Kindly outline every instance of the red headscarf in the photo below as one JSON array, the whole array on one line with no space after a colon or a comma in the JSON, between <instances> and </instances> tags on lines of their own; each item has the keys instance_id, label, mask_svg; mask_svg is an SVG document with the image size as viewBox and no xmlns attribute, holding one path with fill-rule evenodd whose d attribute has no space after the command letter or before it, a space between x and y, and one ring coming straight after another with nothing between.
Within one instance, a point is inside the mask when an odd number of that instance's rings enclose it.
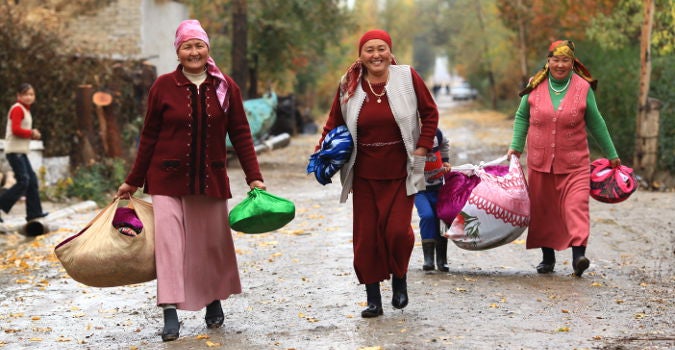
<instances>
[{"instance_id":1,"label":"red headscarf","mask_svg":"<svg viewBox=\"0 0 675 350\"><path fill-rule=\"evenodd\" d=\"M593 90L595 90L597 86L597 80L593 78L588 70L575 55L575 44L570 40L558 40L551 43L548 50L548 57L559 56L566 56L571 58L574 60L573 67L574 72L590 83ZM548 77L549 71L548 61L542 69L535 74L530 80L527 86L519 94L521 97L529 93L537 86Z\"/></svg>"},{"instance_id":2,"label":"red headscarf","mask_svg":"<svg viewBox=\"0 0 675 350\"><path fill-rule=\"evenodd\" d=\"M347 70L340 82L341 103L345 103L354 93L357 86L361 81L363 73L363 64L358 58ZM383 40L389 47L391 52L393 47L391 37L386 31L379 29L372 29L363 34L359 41L358 51L359 57L362 48L365 43L370 40L377 39ZM397 64L392 54L392 59L391 64Z\"/></svg>"},{"instance_id":3,"label":"red headscarf","mask_svg":"<svg viewBox=\"0 0 675 350\"><path fill-rule=\"evenodd\" d=\"M198 20L184 20L179 25L176 31L174 43L174 46L177 52L182 43L188 40L197 39L204 41L210 49L209 37ZM207 60L207 70L209 74L216 78L216 93L219 101L224 112L227 112L229 105L229 100L227 97L228 89L228 85L221 70L217 66L210 55Z\"/></svg>"}]
</instances>

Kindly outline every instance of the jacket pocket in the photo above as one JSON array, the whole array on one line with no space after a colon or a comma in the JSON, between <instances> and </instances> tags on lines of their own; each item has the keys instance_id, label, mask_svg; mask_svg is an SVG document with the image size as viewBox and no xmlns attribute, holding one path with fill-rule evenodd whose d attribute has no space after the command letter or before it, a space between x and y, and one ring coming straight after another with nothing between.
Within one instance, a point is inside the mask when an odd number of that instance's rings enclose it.
<instances>
[{"instance_id":1,"label":"jacket pocket","mask_svg":"<svg viewBox=\"0 0 675 350\"><path fill-rule=\"evenodd\" d=\"M163 160L161 164L161 170L168 172L175 172L179 170L180 166L180 160L174 159L166 159L168 160Z\"/></svg>"}]
</instances>

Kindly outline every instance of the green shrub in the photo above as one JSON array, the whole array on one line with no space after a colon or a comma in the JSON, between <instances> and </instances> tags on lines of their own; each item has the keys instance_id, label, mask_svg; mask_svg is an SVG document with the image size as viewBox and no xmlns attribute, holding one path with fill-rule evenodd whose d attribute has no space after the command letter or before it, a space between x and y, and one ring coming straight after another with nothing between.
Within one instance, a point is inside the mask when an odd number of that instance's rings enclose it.
<instances>
[{"instance_id":1,"label":"green shrub","mask_svg":"<svg viewBox=\"0 0 675 350\"><path fill-rule=\"evenodd\" d=\"M76 197L85 200L93 200L100 206L107 204L114 195L118 187L124 182L126 174L126 165L122 159L108 159L91 165L78 168L75 172L71 183L67 190L68 197Z\"/></svg>"}]
</instances>

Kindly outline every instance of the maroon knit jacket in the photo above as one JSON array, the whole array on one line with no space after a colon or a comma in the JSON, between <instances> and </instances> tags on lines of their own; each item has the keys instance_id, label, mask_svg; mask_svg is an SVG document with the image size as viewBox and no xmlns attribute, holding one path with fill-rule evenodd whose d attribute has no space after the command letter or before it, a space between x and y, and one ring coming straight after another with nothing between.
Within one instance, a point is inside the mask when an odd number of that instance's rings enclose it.
<instances>
[{"instance_id":1,"label":"maroon knit jacket","mask_svg":"<svg viewBox=\"0 0 675 350\"><path fill-rule=\"evenodd\" d=\"M239 88L233 80L227 76L229 105L227 113L223 112L217 97L213 77L209 76L199 89L182 74L182 67L179 66L176 71L160 76L154 83L149 92L148 105L136 160L126 180L128 184L139 187L144 186L144 193L169 196L204 195L220 198L231 198L227 167L226 134L230 139L245 175L247 183L257 180L263 180L259 167Z\"/></svg>"}]
</instances>

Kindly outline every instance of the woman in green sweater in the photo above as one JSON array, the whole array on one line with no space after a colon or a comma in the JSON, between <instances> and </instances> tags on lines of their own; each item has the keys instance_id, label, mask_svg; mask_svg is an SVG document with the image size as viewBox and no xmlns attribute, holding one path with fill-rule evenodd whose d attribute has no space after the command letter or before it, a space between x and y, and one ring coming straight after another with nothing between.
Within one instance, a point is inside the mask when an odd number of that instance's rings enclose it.
<instances>
[{"instance_id":1,"label":"woman in green sweater","mask_svg":"<svg viewBox=\"0 0 675 350\"><path fill-rule=\"evenodd\" d=\"M530 81L525 89L520 93L521 99L515 118L513 133L508 155L520 156L527 144L528 187L531 204L531 216L526 245L527 249L542 248L543 260L536 268L538 273L552 273L555 265L555 252L572 247L572 265L575 275L580 277L591 264L585 253L590 231L589 203L590 183L590 154L587 139L587 131L598 142L604 155L610 160L612 167L622 165L603 118L598 109L593 91L598 83L576 57L574 42L567 40L559 40L550 44L546 65Z\"/></svg>"}]
</instances>

